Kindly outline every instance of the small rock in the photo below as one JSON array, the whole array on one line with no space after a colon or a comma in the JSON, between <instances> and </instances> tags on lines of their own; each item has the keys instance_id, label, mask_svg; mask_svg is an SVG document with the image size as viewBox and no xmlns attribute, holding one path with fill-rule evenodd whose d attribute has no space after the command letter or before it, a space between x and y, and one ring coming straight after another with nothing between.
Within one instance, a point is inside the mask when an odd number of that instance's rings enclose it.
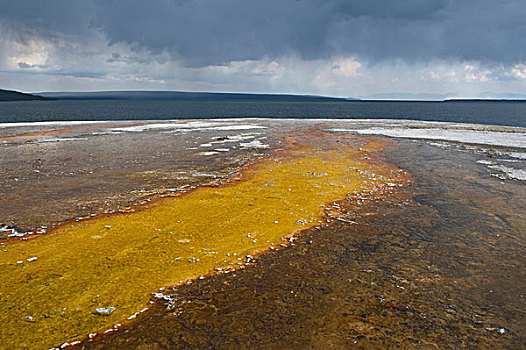
<instances>
[{"instance_id":1,"label":"small rock","mask_svg":"<svg viewBox=\"0 0 526 350\"><path fill-rule=\"evenodd\" d=\"M116 309L115 307L111 306L107 308L105 308L101 307L96 309L95 312L96 314L104 316L107 316L113 313Z\"/></svg>"}]
</instances>

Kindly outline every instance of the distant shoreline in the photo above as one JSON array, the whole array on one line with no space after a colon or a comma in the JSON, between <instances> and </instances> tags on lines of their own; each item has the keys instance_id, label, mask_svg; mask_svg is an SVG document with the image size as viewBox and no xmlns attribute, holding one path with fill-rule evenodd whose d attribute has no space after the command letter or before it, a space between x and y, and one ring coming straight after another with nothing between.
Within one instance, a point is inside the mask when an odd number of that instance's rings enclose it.
<instances>
[{"instance_id":1,"label":"distant shoreline","mask_svg":"<svg viewBox=\"0 0 526 350\"><path fill-rule=\"evenodd\" d=\"M503 99L491 98L485 99L481 98L467 99L457 99L455 98L445 99L373 99L348 97L350 98L335 97L312 95L277 94L240 93L224 92L197 92L175 91L142 91L105 91L83 92L42 92L36 93L36 95L56 100L162 100L185 101L233 101L248 102L252 101L291 102L526 102L526 99Z\"/></svg>"},{"instance_id":2,"label":"distant shoreline","mask_svg":"<svg viewBox=\"0 0 526 350\"><path fill-rule=\"evenodd\" d=\"M483 98L461 99L454 98L442 99L406 99L400 98L396 99L366 98L348 98L312 95L282 94L273 94L218 92L198 92L176 91L149 91L145 90L127 91L103 91L81 92L49 92L25 93L12 90L4 90L0 89L0 102L21 101L44 101L48 100L77 101L89 100L104 101L104 100L113 101L121 100L126 101L186 101L241 102L357 102L392 102L396 103L405 102L483 102L526 102L526 99L502 98Z\"/></svg>"},{"instance_id":3,"label":"distant shoreline","mask_svg":"<svg viewBox=\"0 0 526 350\"><path fill-rule=\"evenodd\" d=\"M526 102L526 99L447 99L442 102Z\"/></svg>"},{"instance_id":4,"label":"distant shoreline","mask_svg":"<svg viewBox=\"0 0 526 350\"><path fill-rule=\"evenodd\" d=\"M8 90L4 90L0 89L0 102L21 101L25 101L46 100L51 100L51 98L48 98L37 95L18 92L19 91Z\"/></svg>"},{"instance_id":5,"label":"distant shoreline","mask_svg":"<svg viewBox=\"0 0 526 350\"><path fill-rule=\"evenodd\" d=\"M332 101L339 102L352 100L352 99L311 95L275 94L232 93L200 92L168 91L97 91L95 92L42 92L37 94L41 96L61 100L161 100L184 101L271 101L275 102L279 101L290 102L317 102Z\"/></svg>"}]
</instances>

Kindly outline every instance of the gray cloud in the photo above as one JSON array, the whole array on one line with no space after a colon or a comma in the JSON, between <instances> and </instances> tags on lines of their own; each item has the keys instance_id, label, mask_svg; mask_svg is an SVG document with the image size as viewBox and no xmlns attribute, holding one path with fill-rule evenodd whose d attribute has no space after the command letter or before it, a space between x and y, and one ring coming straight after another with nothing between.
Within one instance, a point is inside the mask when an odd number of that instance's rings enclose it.
<instances>
[{"instance_id":1,"label":"gray cloud","mask_svg":"<svg viewBox=\"0 0 526 350\"><path fill-rule=\"evenodd\" d=\"M0 82L2 86L29 91L57 90L162 89L256 92L307 93L341 96L370 96L403 91L412 94L445 94L458 97L478 97L483 91L522 93L526 90L526 7L523 0L406 0L402 1L374 0L149 0L26 0L22 1L0 0Z\"/></svg>"},{"instance_id":2,"label":"gray cloud","mask_svg":"<svg viewBox=\"0 0 526 350\"><path fill-rule=\"evenodd\" d=\"M526 8L521 0L499 2L484 0L453 1L449 0L408 0L401 2L378 0L302 0L294 1L270 0L259 2L249 2L242 0L173 2L169 1L156 2L157 6L138 0L133 0L125 3L101 2L96 7L96 22L103 28L112 41L124 41L138 44L154 51L166 49L176 53L189 64L197 65L218 64L235 60L257 59L266 56L272 57L294 53L305 59L323 58L335 54L353 54L365 59L374 61L400 58L411 61L447 58L513 62L523 60L526 56L526 45L520 45L526 34Z\"/></svg>"},{"instance_id":3,"label":"gray cloud","mask_svg":"<svg viewBox=\"0 0 526 350\"><path fill-rule=\"evenodd\" d=\"M18 1L0 0L0 21L4 22L9 29L9 35L22 42L34 36L41 36L50 39L57 37L83 35L87 35L88 29L90 22L93 18L95 8L86 1L80 1L76 0L70 1L63 0L55 1L40 1L36 0L22 1Z\"/></svg>"},{"instance_id":4,"label":"gray cloud","mask_svg":"<svg viewBox=\"0 0 526 350\"><path fill-rule=\"evenodd\" d=\"M0 20L9 22L19 37L31 33L46 36L86 36L94 29L100 29L105 34L110 44L127 43L138 49L156 53L167 53L190 67L224 64L232 61L249 60L294 55L306 60L327 58L336 55L355 55L363 61L374 62L402 59L408 62L430 61L436 59L474 60L493 63L511 64L525 61L526 11L523 0L504 0L499 2L487 0L406 0L402 2L381 0L268 0L264 1L228 0L167 0L147 1L139 0L117 1L97 0L93 1L61 0L43 2L38 0L15 1L1 0Z\"/></svg>"}]
</instances>

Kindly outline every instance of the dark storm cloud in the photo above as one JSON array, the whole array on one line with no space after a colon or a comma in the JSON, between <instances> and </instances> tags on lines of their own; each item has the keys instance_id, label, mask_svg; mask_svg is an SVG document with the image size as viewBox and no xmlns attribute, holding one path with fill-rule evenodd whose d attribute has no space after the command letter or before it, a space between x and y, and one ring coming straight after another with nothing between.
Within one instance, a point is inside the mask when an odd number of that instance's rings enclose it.
<instances>
[{"instance_id":1,"label":"dark storm cloud","mask_svg":"<svg viewBox=\"0 0 526 350\"><path fill-rule=\"evenodd\" d=\"M41 35L52 35L56 33L81 36L89 34L88 28L97 28L104 32L110 43L126 42L138 49L145 49L153 53L165 52L191 66L223 64L231 61L277 57L291 54L306 59L324 58L336 55L356 55L361 59L373 62L394 59L403 59L409 62L418 62L436 59L474 60L493 63L511 64L526 61L526 7L523 0L406 0L402 1L372 0L272 0L260 1L234 0L165 0L149 1L139 0L117 1L104 0L90 2L77 0L45 1L32 0L20 1L1 0L0 19L9 23L12 27L31 28Z\"/></svg>"},{"instance_id":2,"label":"dark storm cloud","mask_svg":"<svg viewBox=\"0 0 526 350\"><path fill-rule=\"evenodd\" d=\"M32 35L37 35L49 37L85 34L93 17L93 13L94 7L86 1L68 1L64 0L56 1L40 1L36 0L20 1L0 0L0 20L10 27L10 35L15 35L17 39L23 40Z\"/></svg>"}]
</instances>

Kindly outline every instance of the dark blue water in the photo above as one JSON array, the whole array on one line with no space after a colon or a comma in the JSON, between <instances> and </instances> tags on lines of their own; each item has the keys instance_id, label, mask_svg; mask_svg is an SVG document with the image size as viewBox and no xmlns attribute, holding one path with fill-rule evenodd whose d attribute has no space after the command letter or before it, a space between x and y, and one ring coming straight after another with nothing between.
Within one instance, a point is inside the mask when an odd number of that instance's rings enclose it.
<instances>
[{"instance_id":1,"label":"dark blue water","mask_svg":"<svg viewBox=\"0 0 526 350\"><path fill-rule=\"evenodd\" d=\"M275 118L322 118L351 119L359 118L388 119L405 119L503 125L526 127L526 102L493 102L489 101L469 102L437 102L363 101L335 102L240 102L222 101L218 102L208 101L199 102L193 101L150 101L146 100L114 101L48 101L6 102L0 103L0 122L60 121L81 120L149 120L153 119L226 118L239 117L252 118L256 117Z\"/></svg>"}]
</instances>

